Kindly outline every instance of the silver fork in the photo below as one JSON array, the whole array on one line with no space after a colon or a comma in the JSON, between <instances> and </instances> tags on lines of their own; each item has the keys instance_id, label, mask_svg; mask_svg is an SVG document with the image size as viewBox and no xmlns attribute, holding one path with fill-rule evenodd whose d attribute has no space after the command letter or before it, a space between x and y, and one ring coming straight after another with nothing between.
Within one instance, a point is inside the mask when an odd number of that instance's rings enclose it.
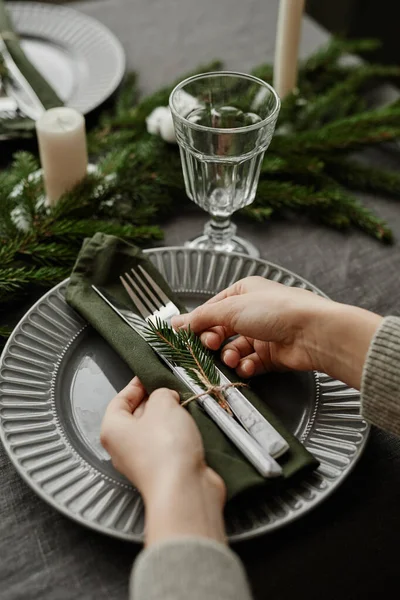
<instances>
[{"instance_id":1,"label":"silver fork","mask_svg":"<svg viewBox=\"0 0 400 600\"><path fill-rule=\"evenodd\" d=\"M131 269L131 273L125 273L125 277L119 277L129 296L145 320L153 322L157 319L161 319L169 324L173 316L179 315L180 311L143 267L139 265L137 271ZM231 387L223 392L234 415L246 430L270 456L277 458L286 452L289 447L287 442L265 418L237 388ZM217 368L221 385L229 384L230 380Z\"/></svg>"}]
</instances>

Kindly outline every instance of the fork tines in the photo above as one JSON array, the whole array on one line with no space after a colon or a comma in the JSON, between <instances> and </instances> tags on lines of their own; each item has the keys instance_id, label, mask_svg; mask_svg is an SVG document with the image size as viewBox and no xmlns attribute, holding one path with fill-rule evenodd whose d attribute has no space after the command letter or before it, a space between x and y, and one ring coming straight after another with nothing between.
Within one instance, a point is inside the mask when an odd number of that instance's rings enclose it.
<instances>
[{"instance_id":1,"label":"fork tines","mask_svg":"<svg viewBox=\"0 0 400 600\"><path fill-rule=\"evenodd\" d=\"M154 280L140 264L137 271L131 269L130 273L126 272L120 279L124 287L131 299L137 307L143 318L147 318L157 311L161 309L165 304L169 302L169 298Z\"/></svg>"}]
</instances>

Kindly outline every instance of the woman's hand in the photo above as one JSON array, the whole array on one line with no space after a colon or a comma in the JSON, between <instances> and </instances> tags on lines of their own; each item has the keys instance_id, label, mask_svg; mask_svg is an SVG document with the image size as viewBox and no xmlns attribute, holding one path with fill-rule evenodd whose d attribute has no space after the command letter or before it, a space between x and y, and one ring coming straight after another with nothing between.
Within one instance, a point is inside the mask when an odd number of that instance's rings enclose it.
<instances>
[{"instance_id":1,"label":"woman's hand","mask_svg":"<svg viewBox=\"0 0 400 600\"><path fill-rule=\"evenodd\" d=\"M230 367L236 369L239 376L250 377L270 370L283 369L323 371L346 382L354 387L359 387L365 357L373 335L382 320L379 316L361 309L333 302L303 289L290 287L259 277L250 277L239 281L214 297L191 313L174 318L172 323L175 328L190 326L195 333L200 334L204 345L216 351L227 338L238 335L236 339L226 344L222 352L222 360Z\"/></svg>"},{"instance_id":2,"label":"woman's hand","mask_svg":"<svg viewBox=\"0 0 400 600\"><path fill-rule=\"evenodd\" d=\"M115 468L127 477L141 492L146 506L146 539L148 544L160 539L180 535L201 535L224 541L222 511L225 499L225 487L221 478L205 464L204 451L201 436L193 419L187 411L179 405L179 395L170 389L159 389L148 396L138 378L134 378L109 404L102 424L101 442L110 455Z\"/></svg>"}]
</instances>

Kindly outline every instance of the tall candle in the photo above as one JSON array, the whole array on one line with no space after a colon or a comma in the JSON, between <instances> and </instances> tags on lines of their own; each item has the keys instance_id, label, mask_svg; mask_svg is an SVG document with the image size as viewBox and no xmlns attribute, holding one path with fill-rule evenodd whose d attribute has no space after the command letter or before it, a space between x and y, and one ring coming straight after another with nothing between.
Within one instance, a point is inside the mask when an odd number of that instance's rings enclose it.
<instances>
[{"instance_id":1,"label":"tall candle","mask_svg":"<svg viewBox=\"0 0 400 600\"><path fill-rule=\"evenodd\" d=\"M300 37L302 17L304 9L305 0L280 0L275 51L274 70L274 88L282 99L296 88L298 68L298 53Z\"/></svg>"},{"instance_id":2,"label":"tall candle","mask_svg":"<svg viewBox=\"0 0 400 600\"><path fill-rule=\"evenodd\" d=\"M54 206L62 195L71 189L86 176L88 160L84 116L74 109L66 107L48 109L36 122L36 128L38 140L40 157L43 173L46 196L49 204Z\"/></svg>"}]
</instances>

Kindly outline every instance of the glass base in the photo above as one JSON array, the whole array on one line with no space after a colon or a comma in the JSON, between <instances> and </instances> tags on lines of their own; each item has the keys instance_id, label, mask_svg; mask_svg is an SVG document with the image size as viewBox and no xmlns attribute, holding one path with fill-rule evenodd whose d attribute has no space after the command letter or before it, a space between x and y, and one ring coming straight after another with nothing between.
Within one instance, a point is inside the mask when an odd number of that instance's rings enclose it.
<instances>
[{"instance_id":1,"label":"glass base","mask_svg":"<svg viewBox=\"0 0 400 600\"><path fill-rule=\"evenodd\" d=\"M208 249L217 251L234 252L245 254L253 258L258 258L260 254L257 248L253 244L238 236L234 236L225 242L217 243L213 243L210 239L208 235L202 235L191 240L185 243L185 247L200 249Z\"/></svg>"}]
</instances>

